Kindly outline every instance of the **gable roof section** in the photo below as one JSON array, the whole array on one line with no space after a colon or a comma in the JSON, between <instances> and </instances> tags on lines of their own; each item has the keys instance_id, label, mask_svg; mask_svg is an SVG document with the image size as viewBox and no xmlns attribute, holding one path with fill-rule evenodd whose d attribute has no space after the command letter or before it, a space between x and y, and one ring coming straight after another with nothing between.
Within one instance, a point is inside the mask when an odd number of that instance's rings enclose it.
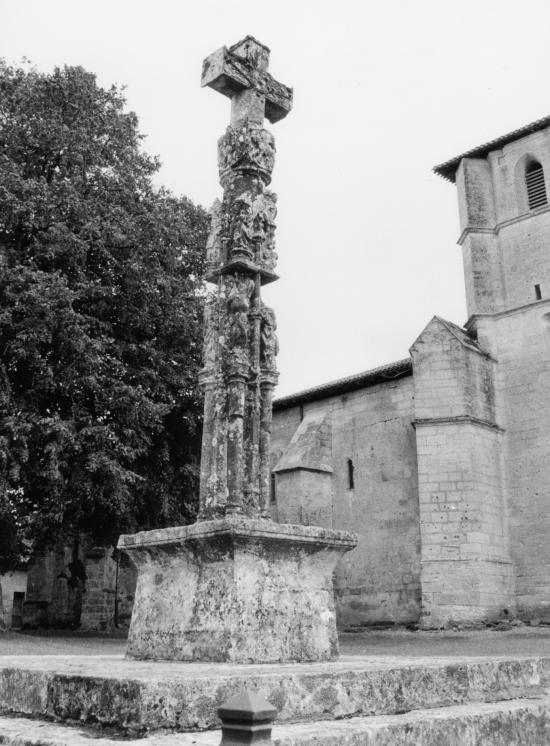
<instances>
[{"instance_id":1,"label":"gable roof section","mask_svg":"<svg viewBox=\"0 0 550 746\"><path fill-rule=\"evenodd\" d=\"M435 323L440 325L464 347L469 349L489 359L493 359L491 355L480 346L477 340L472 337L465 329L439 316L435 315L412 344L410 350L414 349L417 343L424 335L427 330Z\"/></svg>"},{"instance_id":2,"label":"gable roof section","mask_svg":"<svg viewBox=\"0 0 550 746\"><path fill-rule=\"evenodd\" d=\"M382 383L386 383L399 378L412 375L412 362L409 357L389 364L365 371L361 373L324 384L284 397L274 400L273 405L273 410L278 411L309 402L341 394Z\"/></svg>"},{"instance_id":3,"label":"gable roof section","mask_svg":"<svg viewBox=\"0 0 550 746\"><path fill-rule=\"evenodd\" d=\"M550 116L546 116L522 127L465 152L445 162L433 167L433 172L455 184L456 176L456 172L463 158L485 158L490 152L503 146L515 140L550 126Z\"/></svg>"},{"instance_id":4,"label":"gable roof section","mask_svg":"<svg viewBox=\"0 0 550 746\"><path fill-rule=\"evenodd\" d=\"M465 329L437 315L434 318L438 320L462 345L471 348L476 351L485 354L477 342L477 341L472 338Z\"/></svg>"},{"instance_id":5,"label":"gable roof section","mask_svg":"<svg viewBox=\"0 0 550 746\"><path fill-rule=\"evenodd\" d=\"M299 469L328 473L332 473L331 458L331 426L329 413L324 410L309 412L300 423L290 442L284 451L273 469L274 472L288 471Z\"/></svg>"}]
</instances>

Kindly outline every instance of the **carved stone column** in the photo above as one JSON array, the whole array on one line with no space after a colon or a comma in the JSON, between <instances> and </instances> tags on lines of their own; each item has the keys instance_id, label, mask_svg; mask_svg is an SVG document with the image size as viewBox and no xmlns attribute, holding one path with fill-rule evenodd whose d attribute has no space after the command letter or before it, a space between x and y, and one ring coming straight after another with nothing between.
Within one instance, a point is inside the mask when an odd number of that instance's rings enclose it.
<instances>
[{"instance_id":1,"label":"carved stone column","mask_svg":"<svg viewBox=\"0 0 550 746\"><path fill-rule=\"evenodd\" d=\"M336 657L337 645L332 579L335 563L341 555L357 544L354 535L322 528L276 524L269 519L270 447L273 390L277 382L276 356L278 352L275 313L261 302L261 286L277 279L275 244L276 195L268 189L274 164L275 138L263 127L264 115L273 123L284 117L292 105L292 91L267 73L269 50L250 36L229 49L223 48L204 60L203 83L232 98L231 122L218 144L218 163L223 199L214 203L210 236L207 243L207 280L215 284L215 296L205 310L204 365L199 378L205 394L199 519L194 525L120 537L119 547L129 553L138 568L138 580L127 653L131 657L245 662L314 661Z\"/></svg>"}]
</instances>

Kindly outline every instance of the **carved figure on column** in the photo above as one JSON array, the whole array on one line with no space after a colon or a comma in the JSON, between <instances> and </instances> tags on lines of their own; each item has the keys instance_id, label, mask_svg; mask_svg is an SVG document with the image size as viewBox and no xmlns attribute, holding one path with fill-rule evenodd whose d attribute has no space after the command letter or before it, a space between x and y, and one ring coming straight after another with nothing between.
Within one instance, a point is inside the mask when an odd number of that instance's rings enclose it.
<instances>
[{"instance_id":1,"label":"carved figure on column","mask_svg":"<svg viewBox=\"0 0 550 746\"><path fill-rule=\"evenodd\" d=\"M209 234L206 247L206 256L207 272L217 268L224 259L222 256L222 248L221 239L222 227L221 223L222 213L222 208L220 200L216 198L210 210L211 221Z\"/></svg>"},{"instance_id":2,"label":"carved figure on column","mask_svg":"<svg viewBox=\"0 0 550 746\"><path fill-rule=\"evenodd\" d=\"M254 238L257 248L256 260L264 269L273 270L276 265L277 256L275 252L275 220L277 213L277 208L276 206L277 198L276 194L269 190L266 190L257 196L252 205L253 217Z\"/></svg>"},{"instance_id":3,"label":"carved figure on column","mask_svg":"<svg viewBox=\"0 0 550 746\"><path fill-rule=\"evenodd\" d=\"M210 301L205 305L204 316L203 356L204 369L212 369L215 365L219 357L217 352L219 330L216 315L217 310L215 301Z\"/></svg>"},{"instance_id":4,"label":"carved figure on column","mask_svg":"<svg viewBox=\"0 0 550 746\"><path fill-rule=\"evenodd\" d=\"M260 358L261 368L272 372L276 371L275 359L279 349L278 339L276 333L277 328L274 310L262 304L261 329Z\"/></svg>"},{"instance_id":5,"label":"carved figure on column","mask_svg":"<svg viewBox=\"0 0 550 746\"><path fill-rule=\"evenodd\" d=\"M254 254L253 217L252 205L250 195L245 192L237 198L225 204L226 214L228 245L229 254L232 257L243 254L252 259Z\"/></svg>"},{"instance_id":6,"label":"carved figure on column","mask_svg":"<svg viewBox=\"0 0 550 746\"><path fill-rule=\"evenodd\" d=\"M255 286L254 280L248 276L237 273L233 275L224 276L226 304L228 311L228 328L227 353L237 356L239 362L244 363L248 361L249 323L250 300Z\"/></svg>"}]
</instances>

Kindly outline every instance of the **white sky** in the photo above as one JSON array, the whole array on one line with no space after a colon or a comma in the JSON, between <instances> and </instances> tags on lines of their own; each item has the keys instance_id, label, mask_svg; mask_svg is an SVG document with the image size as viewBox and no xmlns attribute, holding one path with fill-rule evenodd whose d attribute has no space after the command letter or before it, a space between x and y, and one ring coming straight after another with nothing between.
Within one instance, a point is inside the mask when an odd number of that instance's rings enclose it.
<instances>
[{"instance_id":1,"label":"white sky","mask_svg":"<svg viewBox=\"0 0 550 746\"><path fill-rule=\"evenodd\" d=\"M295 106L286 119L273 126L278 151L272 188L279 194L277 245L281 280L265 289L264 298L277 312L281 350L279 396L405 357L409 346L435 313L462 325L465 318L455 187L431 173L431 166L549 113L548 78L550 70L550 3L546 0L362 0L99 0L0 0L0 54L13 63L27 55L39 69L51 70L54 65L79 64L97 74L100 85L126 84L128 105L138 113L147 151L162 157L161 183L207 207L221 191L217 181L216 142L229 121L229 100L214 91L199 88L202 58L250 33L272 48L270 70L277 79L294 88Z\"/></svg>"}]
</instances>

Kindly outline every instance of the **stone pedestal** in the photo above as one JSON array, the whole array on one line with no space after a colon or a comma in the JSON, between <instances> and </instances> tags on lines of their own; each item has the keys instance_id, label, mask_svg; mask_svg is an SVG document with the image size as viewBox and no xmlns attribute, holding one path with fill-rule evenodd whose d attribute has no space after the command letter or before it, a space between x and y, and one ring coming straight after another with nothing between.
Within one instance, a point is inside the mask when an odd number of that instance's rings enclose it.
<instances>
[{"instance_id":1,"label":"stone pedestal","mask_svg":"<svg viewBox=\"0 0 550 746\"><path fill-rule=\"evenodd\" d=\"M128 638L127 656L142 659L248 662L320 661L334 659L338 653L333 592L333 571L338 558L356 545L356 537L345 532L314 527L278 524L268 520L229 517L224 519L198 522L190 526L151 531L121 537L118 547L128 553L139 569L134 610Z\"/></svg>"}]
</instances>

